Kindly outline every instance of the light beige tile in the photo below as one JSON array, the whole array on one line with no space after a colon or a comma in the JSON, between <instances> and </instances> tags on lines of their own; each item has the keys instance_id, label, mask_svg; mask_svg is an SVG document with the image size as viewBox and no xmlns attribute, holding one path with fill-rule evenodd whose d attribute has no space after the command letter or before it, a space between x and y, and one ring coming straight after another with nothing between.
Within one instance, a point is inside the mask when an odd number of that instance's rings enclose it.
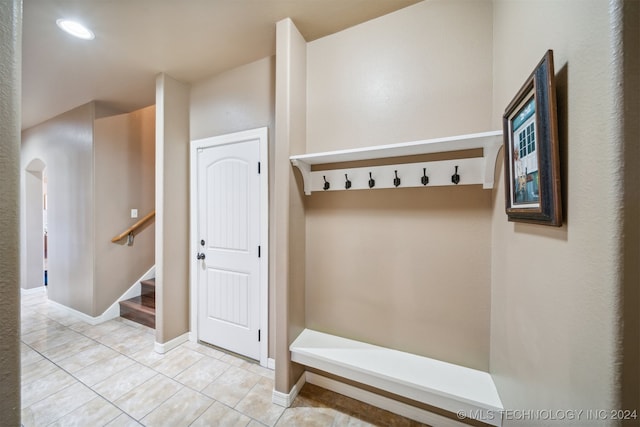
<instances>
[{"instance_id":1,"label":"light beige tile","mask_svg":"<svg viewBox=\"0 0 640 427\"><path fill-rule=\"evenodd\" d=\"M219 359L233 366L239 367L248 370L253 363L245 360L239 357L229 354L223 354L223 356Z\"/></svg>"},{"instance_id":2,"label":"light beige tile","mask_svg":"<svg viewBox=\"0 0 640 427\"><path fill-rule=\"evenodd\" d=\"M250 423L251 419L245 415L238 412L219 402L214 402L197 420L193 422L192 427L245 427Z\"/></svg>"},{"instance_id":3,"label":"light beige tile","mask_svg":"<svg viewBox=\"0 0 640 427\"><path fill-rule=\"evenodd\" d=\"M346 424L336 422L336 413L334 410L327 408L303 407L298 407L294 408L287 408L277 422L276 427L296 427L300 426L311 427L321 427L342 426L346 426ZM348 422L348 417L345 419L341 419L342 422Z\"/></svg>"},{"instance_id":4,"label":"light beige tile","mask_svg":"<svg viewBox=\"0 0 640 427\"><path fill-rule=\"evenodd\" d=\"M126 325L123 325L111 333L97 338L95 339L103 344L115 350L124 354L131 355L145 348L153 348L154 342L154 336L146 333L140 330Z\"/></svg>"},{"instance_id":5,"label":"light beige tile","mask_svg":"<svg viewBox=\"0 0 640 427\"><path fill-rule=\"evenodd\" d=\"M142 364L150 367L158 363L167 356L166 354L162 354L155 351L152 346L152 348L145 348L141 350L129 355L133 359Z\"/></svg>"},{"instance_id":6,"label":"light beige tile","mask_svg":"<svg viewBox=\"0 0 640 427\"><path fill-rule=\"evenodd\" d=\"M36 362L29 364L25 366L21 366L21 384L24 386L36 380L54 372L59 369L56 365L47 359L42 358Z\"/></svg>"},{"instance_id":7,"label":"light beige tile","mask_svg":"<svg viewBox=\"0 0 640 427\"><path fill-rule=\"evenodd\" d=\"M89 325L85 327L79 327L82 334L88 337L95 339L107 335L111 333L115 330L123 327L123 325L118 322L109 321L94 325ZM72 326L72 329L75 329L76 327Z\"/></svg>"},{"instance_id":8,"label":"light beige tile","mask_svg":"<svg viewBox=\"0 0 640 427\"><path fill-rule=\"evenodd\" d=\"M275 374L274 370L268 369L263 367L256 363L250 363L247 369L252 372L273 380L274 378L275 380Z\"/></svg>"},{"instance_id":9,"label":"light beige tile","mask_svg":"<svg viewBox=\"0 0 640 427\"><path fill-rule=\"evenodd\" d=\"M112 402L148 380L157 374L154 370L137 363L126 368L96 384L92 388L98 393L107 399Z\"/></svg>"},{"instance_id":10,"label":"light beige tile","mask_svg":"<svg viewBox=\"0 0 640 427\"><path fill-rule=\"evenodd\" d=\"M36 314L26 315L26 317L23 313L21 320L21 335L27 335L31 333L45 328L49 326L53 327L57 326L57 322L52 321L45 316L35 315Z\"/></svg>"},{"instance_id":11,"label":"light beige tile","mask_svg":"<svg viewBox=\"0 0 640 427\"><path fill-rule=\"evenodd\" d=\"M166 354L164 358L152 366L153 369L169 377L174 377L200 360L205 357L204 355L195 351L185 348L180 347L172 350Z\"/></svg>"},{"instance_id":12,"label":"light beige tile","mask_svg":"<svg viewBox=\"0 0 640 427\"><path fill-rule=\"evenodd\" d=\"M269 426L273 426L278 420L283 413L284 407L272 403L273 381L263 377L235 407L236 410Z\"/></svg>"},{"instance_id":13,"label":"light beige tile","mask_svg":"<svg viewBox=\"0 0 640 427\"><path fill-rule=\"evenodd\" d=\"M82 328L87 326L91 324L89 324L83 320L78 318L75 318L73 322L63 325L68 328L77 332Z\"/></svg>"},{"instance_id":14,"label":"light beige tile","mask_svg":"<svg viewBox=\"0 0 640 427\"><path fill-rule=\"evenodd\" d=\"M334 422L334 426L357 427L375 427L375 425L364 421L354 417L338 412Z\"/></svg>"},{"instance_id":15,"label":"light beige tile","mask_svg":"<svg viewBox=\"0 0 640 427\"><path fill-rule=\"evenodd\" d=\"M131 336L124 341L112 347L116 350L124 354L129 355L135 354L141 350L154 347L155 337L152 335L140 331L136 334Z\"/></svg>"},{"instance_id":16,"label":"light beige tile","mask_svg":"<svg viewBox=\"0 0 640 427\"><path fill-rule=\"evenodd\" d=\"M76 372L87 366L88 366L98 361L118 356L117 352L101 344L95 343L94 345L79 352L71 356L57 362L60 367L72 373Z\"/></svg>"},{"instance_id":17,"label":"light beige tile","mask_svg":"<svg viewBox=\"0 0 640 427\"><path fill-rule=\"evenodd\" d=\"M161 374L157 374L146 382L136 387L113 402L118 406L118 407L131 416L139 421L170 397L184 387L175 381Z\"/></svg>"},{"instance_id":18,"label":"light beige tile","mask_svg":"<svg viewBox=\"0 0 640 427\"><path fill-rule=\"evenodd\" d=\"M70 356L74 355L98 344L94 341L81 335L78 335L77 339L67 342L55 347L42 351L43 356L54 362L57 362Z\"/></svg>"},{"instance_id":19,"label":"light beige tile","mask_svg":"<svg viewBox=\"0 0 640 427\"><path fill-rule=\"evenodd\" d=\"M204 412L213 402L213 400L195 391L188 388L183 388L142 419L142 422L145 426L154 427L173 426L171 427L188 426Z\"/></svg>"},{"instance_id":20,"label":"light beige tile","mask_svg":"<svg viewBox=\"0 0 640 427\"><path fill-rule=\"evenodd\" d=\"M71 324L67 326L68 328L77 332L82 333L86 330L90 329L91 328L95 326L83 321L78 321L78 322Z\"/></svg>"},{"instance_id":21,"label":"light beige tile","mask_svg":"<svg viewBox=\"0 0 640 427\"><path fill-rule=\"evenodd\" d=\"M59 368L55 368L57 369L51 373L22 386L21 401L22 399L22 407L25 408L77 382L74 378Z\"/></svg>"},{"instance_id":22,"label":"light beige tile","mask_svg":"<svg viewBox=\"0 0 640 427\"><path fill-rule=\"evenodd\" d=\"M98 396L93 391L79 382L75 383L27 407L22 412L24 426L30 425L39 426L47 425L61 418Z\"/></svg>"},{"instance_id":23,"label":"light beige tile","mask_svg":"<svg viewBox=\"0 0 640 427\"><path fill-rule=\"evenodd\" d=\"M113 319L114 322L118 322L123 324L140 330L148 334L155 336L155 329L152 328L130 320L122 317L120 317Z\"/></svg>"},{"instance_id":24,"label":"light beige tile","mask_svg":"<svg viewBox=\"0 0 640 427\"><path fill-rule=\"evenodd\" d=\"M118 417L112 421L105 425L105 427L138 427L143 425L132 418L126 414L123 414Z\"/></svg>"},{"instance_id":25,"label":"light beige tile","mask_svg":"<svg viewBox=\"0 0 640 427\"><path fill-rule=\"evenodd\" d=\"M51 319L61 324L61 325L68 326L77 322L78 322L78 318L62 309L57 307L48 309L46 315Z\"/></svg>"},{"instance_id":26,"label":"light beige tile","mask_svg":"<svg viewBox=\"0 0 640 427\"><path fill-rule=\"evenodd\" d=\"M203 354L212 358L219 359L225 355L226 353L204 344L187 341L180 346L185 347Z\"/></svg>"},{"instance_id":27,"label":"light beige tile","mask_svg":"<svg viewBox=\"0 0 640 427\"><path fill-rule=\"evenodd\" d=\"M234 366L231 366L214 381L202 390L204 394L230 406L233 407L245 396L262 377L256 374Z\"/></svg>"},{"instance_id":28,"label":"light beige tile","mask_svg":"<svg viewBox=\"0 0 640 427\"><path fill-rule=\"evenodd\" d=\"M195 390L200 391L212 382L231 366L219 360L205 356L194 364L182 372L173 379Z\"/></svg>"},{"instance_id":29,"label":"light beige tile","mask_svg":"<svg viewBox=\"0 0 640 427\"><path fill-rule=\"evenodd\" d=\"M123 355L117 355L116 357L104 359L98 361L74 373L74 376L87 385L92 386L129 367L136 362L130 358Z\"/></svg>"},{"instance_id":30,"label":"light beige tile","mask_svg":"<svg viewBox=\"0 0 640 427\"><path fill-rule=\"evenodd\" d=\"M101 397L96 397L54 422L50 427L79 427L103 425L114 420L122 414L122 411Z\"/></svg>"},{"instance_id":31,"label":"light beige tile","mask_svg":"<svg viewBox=\"0 0 640 427\"><path fill-rule=\"evenodd\" d=\"M62 329L57 329L39 340L34 342L28 342L23 339L23 341L27 343L35 350L41 352L41 353L59 346L78 341L82 336L81 334L63 327Z\"/></svg>"},{"instance_id":32,"label":"light beige tile","mask_svg":"<svg viewBox=\"0 0 640 427\"><path fill-rule=\"evenodd\" d=\"M49 321L46 327L34 331L26 334L21 334L21 339L24 343L28 344L33 348L32 344L47 338L50 337L55 337L66 332L68 330L58 323Z\"/></svg>"},{"instance_id":33,"label":"light beige tile","mask_svg":"<svg viewBox=\"0 0 640 427\"><path fill-rule=\"evenodd\" d=\"M136 335L140 333L137 330L121 323L117 322L113 322L114 325L119 326L116 328L111 330L107 333L101 334L93 338L109 347L115 346L121 343L127 339ZM109 327L105 323L105 327Z\"/></svg>"},{"instance_id":34,"label":"light beige tile","mask_svg":"<svg viewBox=\"0 0 640 427\"><path fill-rule=\"evenodd\" d=\"M21 366L25 367L32 363L39 361L45 359L41 354L34 350L25 343L21 343Z\"/></svg>"}]
</instances>

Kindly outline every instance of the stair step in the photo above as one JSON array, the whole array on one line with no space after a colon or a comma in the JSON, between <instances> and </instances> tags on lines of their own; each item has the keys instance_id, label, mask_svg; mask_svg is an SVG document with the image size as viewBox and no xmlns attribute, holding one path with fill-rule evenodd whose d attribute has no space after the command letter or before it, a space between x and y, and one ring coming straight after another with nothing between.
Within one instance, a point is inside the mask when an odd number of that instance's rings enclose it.
<instances>
[{"instance_id":1,"label":"stair step","mask_svg":"<svg viewBox=\"0 0 640 427\"><path fill-rule=\"evenodd\" d=\"M143 296L139 296L126 300L120 302L120 316L125 318L152 328L155 328L155 298L151 298Z\"/></svg>"},{"instance_id":2,"label":"stair step","mask_svg":"<svg viewBox=\"0 0 640 427\"><path fill-rule=\"evenodd\" d=\"M141 280L141 284L144 285L155 288L155 278L153 278L149 279Z\"/></svg>"},{"instance_id":3,"label":"stair step","mask_svg":"<svg viewBox=\"0 0 640 427\"><path fill-rule=\"evenodd\" d=\"M154 299L155 299L155 278L151 278L153 279L142 280L141 283L141 295L150 297Z\"/></svg>"}]
</instances>

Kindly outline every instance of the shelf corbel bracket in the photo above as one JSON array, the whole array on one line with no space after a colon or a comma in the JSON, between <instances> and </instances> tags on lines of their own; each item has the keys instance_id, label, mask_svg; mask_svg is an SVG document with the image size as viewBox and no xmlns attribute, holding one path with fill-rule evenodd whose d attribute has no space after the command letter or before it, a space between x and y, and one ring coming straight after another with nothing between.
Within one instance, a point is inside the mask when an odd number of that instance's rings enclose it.
<instances>
[{"instance_id":1,"label":"shelf corbel bracket","mask_svg":"<svg viewBox=\"0 0 640 427\"><path fill-rule=\"evenodd\" d=\"M297 159L291 159L292 165L296 167L300 170L303 179L303 183L304 191L305 195L311 195L311 165L305 162L301 161Z\"/></svg>"},{"instance_id":2,"label":"shelf corbel bracket","mask_svg":"<svg viewBox=\"0 0 640 427\"><path fill-rule=\"evenodd\" d=\"M490 189L494 188L495 174L495 165L497 160L497 156L499 151L502 146L502 141L498 138L487 143L483 147L484 169L483 189Z\"/></svg>"}]
</instances>

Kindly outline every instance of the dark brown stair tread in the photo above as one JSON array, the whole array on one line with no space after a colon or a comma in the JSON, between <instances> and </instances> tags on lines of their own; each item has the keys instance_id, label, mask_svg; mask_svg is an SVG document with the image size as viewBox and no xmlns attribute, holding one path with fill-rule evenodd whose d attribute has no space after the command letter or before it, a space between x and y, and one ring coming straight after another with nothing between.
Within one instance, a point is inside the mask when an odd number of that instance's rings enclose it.
<instances>
[{"instance_id":1,"label":"dark brown stair tread","mask_svg":"<svg viewBox=\"0 0 640 427\"><path fill-rule=\"evenodd\" d=\"M141 284L147 286L156 288L155 287L155 278L150 278L152 279L146 279L141 281Z\"/></svg>"},{"instance_id":2,"label":"dark brown stair tread","mask_svg":"<svg viewBox=\"0 0 640 427\"><path fill-rule=\"evenodd\" d=\"M153 302L155 299L155 288L150 288L143 285L141 289L141 294L144 298L151 299Z\"/></svg>"},{"instance_id":3,"label":"dark brown stair tread","mask_svg":"<svg viewBox=\"0 0 640 427\"><path fill-rule=\"evenodd\" d=\"M155 328L155 278L141 280L141 295L120 302L120 316L133 321L152 328Z\"/></svg>"},{"instance_id":4,"label":"dark brown stair tread","mask_svg":"<svg viewBox=\"0 0 640 427\"><path fill-rule=\"evenodd\" d=\"M155 329L155 315L151 314L145 313L124 307L121 307L121 313L120 317L122 317L145 326Z\"/></svg>"},{"instance_id":5,"label":"dark brown stair tread","mask_svg":"<svg viewBox=\"0 0 640 427\"><path fill-rule=\"evenodd\" d=\"M146 313L155 315L155 304L152 306L143 303L148 302L143 300L143 297L134 297L130 299L122 301L119 303L121 307L126 307L126 308Z\"/></svg>"}]
</instances>

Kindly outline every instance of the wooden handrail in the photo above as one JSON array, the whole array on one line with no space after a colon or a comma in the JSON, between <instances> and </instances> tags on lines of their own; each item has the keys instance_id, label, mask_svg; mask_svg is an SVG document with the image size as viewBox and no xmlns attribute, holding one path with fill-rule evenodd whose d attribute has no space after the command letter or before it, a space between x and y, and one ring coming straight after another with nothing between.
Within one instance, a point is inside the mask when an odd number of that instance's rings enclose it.
<instances>
[{"instance_id":1,"label":"wooden handrail","mask_svg":"<svg viewBox=\"0 0 640 427\"><path fill-rule=\"evenodd\" d=\"M126 230L120 234L112 238L111 242L115 243L119 241L128 236L142 226L142 225L155 216L155 210L154 210L142 218Z\"/></svg>"}]
</instances>

